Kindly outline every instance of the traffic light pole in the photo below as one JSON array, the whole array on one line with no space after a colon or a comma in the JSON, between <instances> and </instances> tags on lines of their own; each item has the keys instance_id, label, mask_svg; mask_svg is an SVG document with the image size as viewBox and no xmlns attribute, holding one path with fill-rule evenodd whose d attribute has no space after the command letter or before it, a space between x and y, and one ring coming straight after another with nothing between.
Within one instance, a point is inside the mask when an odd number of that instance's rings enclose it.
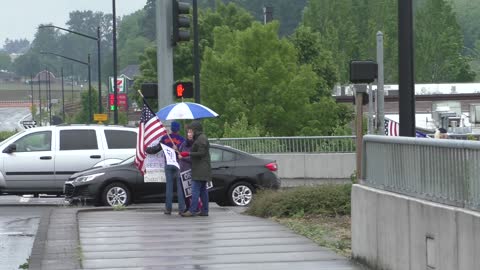
<instances>
[{"instance_id":1,"label":"traffic light pole","mask_svg":"<svg viewBox=\"0 0 480 270\"><path fill-rule=\"evenodd\" d=\"M193 0L193 34L194 42L193 46L194 66L194 92L195 101L196 103L200 103L200 67L199 44L198 21L198 9L197 0Z\"/></svg>"},{"instance_id":2,"label":"traffic light pole","mask_svg":"<svg viewBox=\"0 0 480 270\"><path fill-rule=\"evenodd\" d=\"M156 33L158 73L157 71L158 91L158 109L162 108L174 102L172 87L173 83L173 58L172 35L172 19L173 3L172 1L156 0Z\"/></svg>"}]
</instances>

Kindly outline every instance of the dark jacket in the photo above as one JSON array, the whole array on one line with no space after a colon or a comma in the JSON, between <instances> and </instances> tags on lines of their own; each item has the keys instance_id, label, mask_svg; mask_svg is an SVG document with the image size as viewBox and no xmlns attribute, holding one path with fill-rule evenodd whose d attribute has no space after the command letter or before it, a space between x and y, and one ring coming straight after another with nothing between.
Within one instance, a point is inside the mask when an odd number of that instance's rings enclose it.
<instances>
[{"instance_id":1,"label":"dark jacket","mask_svg":"<svg viewBox=\"0 0 480 270\"><path fill-rule=\"evenodd\" d=\"M191 166L192 162L190 157L184 157L180 159L179 158L180 171L182 172L191 169ZM187 139L180 145L179 150L181 152L190 152L193 144L193 143L194 142Z\"/></svg>"},{"instance_id":2,"label":"dark jacket","mask_svg":"<svg viewBox=\"0 0 480 270\"><path fill-rule=\"evenodd\" d=\"M209 149L210 147L209 142L206 136L203 132L202 126L200 122L194 121L189 126L194 132L194 141L190 153L192 164L192 179L200 181L211 181L211 165Z\"/></svg>"}]
</instances>

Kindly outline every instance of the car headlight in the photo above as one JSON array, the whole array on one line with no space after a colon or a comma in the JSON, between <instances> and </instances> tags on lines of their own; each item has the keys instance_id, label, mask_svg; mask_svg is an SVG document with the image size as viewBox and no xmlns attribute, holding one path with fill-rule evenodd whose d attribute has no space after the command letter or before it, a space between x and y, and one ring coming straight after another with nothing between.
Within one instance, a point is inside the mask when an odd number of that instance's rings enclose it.
<instances>
[{"instance_id":1,"label":"car headlight","mask_svg":"<svg viewBox=\"0 0 480 270\"><path fill-rule=\"evenodd\" d=\"M73 181L77 183L81 183L91 181L93 180L99 176L106 174L104 173L96 173L98 174L87 175L78 177Z\"/></svg>"}]
</instances>

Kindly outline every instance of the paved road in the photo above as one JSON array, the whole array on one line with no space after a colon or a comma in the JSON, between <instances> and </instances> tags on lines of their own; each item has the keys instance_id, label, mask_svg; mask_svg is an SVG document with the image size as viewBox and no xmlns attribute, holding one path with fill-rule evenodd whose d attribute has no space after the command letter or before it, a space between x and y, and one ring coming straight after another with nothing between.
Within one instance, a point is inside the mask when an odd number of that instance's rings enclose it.
<instances>
[{"instance_id":1,"label":"paved road","mask_svg":"<svg viewBox=\"0 0 480 270\"><path fill-rule=\"evenodd\" d=\"M35 235L37 231L40 217L48 211L50 207L27 207L23 206L13 207L8 207L0 206L0 263L1 261L0 269L5 270L11 270L18 269L19 266L27 262L27 259L30 255Z\"/></svg>"},{"instance_id":2,"label":"paved road","mask_svg":"<svg viewBox=\"0 0 480 270\"><path fill-rule=\"evenodd\" d=\"M8 108L0 108L0 131L11 131L16 129L18 130L23 128L19 125L19 121L26 120L31 120L31 115L29 109L30 108L28 108L6 107Z\"/></svg>"},{"instance_id":3,"label":"paved road","mask_svg":"<svg viewBox=\"0 0 480 270\"><path fill-rule=\"evenodd\" d=\"M31 195L18 196L14 195L0 195L0 207L3 206L58 206L67 205L64 198L50 195L46 195L35 198Z\"/></svg>"},{"instance_id":4,"label":"paved road","mask_svg":"<svg viewBox=\"0 0 480 270\"><path fill-rule=\"evenodd\" d=\"M260 269L264 270L299 269L306 270L310 269L355 270L363 269L329 250L318 246L307 238L297 235L285 227L269 220L239 214L231 210L217 207L211 209L209 217L182 218L176 215L169 216L163 215L161 209L145 209L121 211L99 211L79 213L79 235L82 252L82 264L85 269L118 269L129 270L152 269L200 269L204 270L217 269Z\"/></svg>"}]
</instances>

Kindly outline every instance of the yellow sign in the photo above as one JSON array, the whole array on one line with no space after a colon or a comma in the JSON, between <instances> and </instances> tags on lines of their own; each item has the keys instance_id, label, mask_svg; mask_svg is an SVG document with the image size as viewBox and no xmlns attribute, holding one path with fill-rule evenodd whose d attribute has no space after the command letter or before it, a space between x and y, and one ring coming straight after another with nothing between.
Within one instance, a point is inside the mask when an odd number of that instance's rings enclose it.
<instances>
[{"instance_id":1,"label":"yellow sign","mask_svg":"<svg viewBox=\"0 0 480 270\"><path fill-rule=\"evenodd\" d=\"M98 121L102 122L103 121L107 121L108 119L108 114L94 114L94 121Z\"/></svg>"}]
</instances>

